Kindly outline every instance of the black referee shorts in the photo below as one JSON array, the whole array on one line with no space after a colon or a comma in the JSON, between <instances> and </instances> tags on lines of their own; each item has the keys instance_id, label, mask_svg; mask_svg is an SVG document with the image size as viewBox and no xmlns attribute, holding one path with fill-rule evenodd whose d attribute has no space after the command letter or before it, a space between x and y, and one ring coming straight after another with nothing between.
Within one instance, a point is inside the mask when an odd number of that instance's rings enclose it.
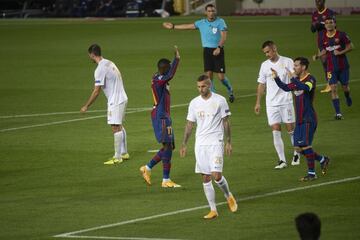
<instances>
[{"instance_id":1,"label":"black referee shorts","mask_svg":"<svg viewBox=\"0 0 360 240\"><path fill-rule=\"evenodd\" d=\"M224 50L222 47L220 50L220 54L216 56L213 55L213 51L217 48L203 48L203 54L204 68L204 72L210 71L218 73L225 73L225 65L224 54Z\"/></svg>"}]
</instances>

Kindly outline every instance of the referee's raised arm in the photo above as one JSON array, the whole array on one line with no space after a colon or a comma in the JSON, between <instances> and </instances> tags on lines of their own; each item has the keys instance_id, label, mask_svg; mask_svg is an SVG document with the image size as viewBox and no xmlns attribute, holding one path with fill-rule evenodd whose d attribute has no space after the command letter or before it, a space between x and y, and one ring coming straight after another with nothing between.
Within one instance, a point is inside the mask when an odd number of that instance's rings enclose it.
<instances>
[{"instance_id":1,"label":"referee's raised arm","mask_svg":"<svg viewBox=\"0 0 360 240\"><path fill-rule=\"evenodd\" d=\"M170 22L164 22L163 25L164 28L169 29L186 30L193 30L197 28L195 26L194 23L188 24L180 24L176 25Z\"/></svg>"}]
</instances>

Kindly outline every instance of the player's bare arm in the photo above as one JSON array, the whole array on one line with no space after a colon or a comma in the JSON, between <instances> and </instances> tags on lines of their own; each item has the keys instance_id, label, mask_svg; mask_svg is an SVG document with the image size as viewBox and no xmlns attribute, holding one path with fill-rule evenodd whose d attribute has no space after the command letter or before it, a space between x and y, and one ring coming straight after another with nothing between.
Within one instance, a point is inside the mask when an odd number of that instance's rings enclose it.
<instances>
[{"instance_id":1,"label":"player's bare arm","mask_svg":"<svg viewBox=\"0 0 360 240\"><path fill-rule=\"evenodd\" d=\"M340 51L336 49L334 51L334 55L336 56L345 54L349 52L353 49L352 46L352 44L350 43L348 44L347 44L344 50Z\"/></svg>"},{"instance_id":2,"label":"player's bare arm","mask_svg":"<svg viewBox=\"0 0 360 240\"><path fill-rule=\"evenodd\" d=\"M213 51L213 55L215 56L219 55L221 50L220 47L221 49L224 45L227 38L227 31L221 31L221 38L218 44L218 47Z\"/></svg>"},{"instance_id":3,"label":"player's bare arm","mask_svg":"<svg viewBox=\"0 0 360 240\"><path fill-rule=\"evenodd\" d=\"M315 61L326 54L326 50L324 48L323 50L318 52L317 54L313 55L312 59L314 60L312 61Z\"/></svg>"},{"instance_id":4,"label":"player's bare arm","mask_svg":"<svg viewBox=\"0 0 360 240\"><path fill-rule=\"evenodd\" d=\"M81 113L85 113L91 105L96 99L100 93L101 89L101 86L95 86L92 93L86 103L80 110Z\"/></svg>"},{"instance_id":5,"label":"player's bare arm","mask_svg":"<svg viewBox=\"0 0 360 240\"><path fill-rule=\"evenodd\" d=\"M176 45L174 46L175 52L175 57L178 59L180 59L180 54L177 46Z\"/></svg>"},{"instance_id":6,"label":"player's bare arm","mask_svg":"<svg viewBox=\"0 0 360 240\"><path fill-rule=\"evenodd\" d=\"M169 29L186 30L192 30L196 29L195 25L193 23L189 24L176 24L176 25L170 22L164 22L163 25L164 28Z\"/></svg>"},{"instance_id":7,"label":"player's bare arm","mask_svg":"<svg viewBox=\"0 0 360 240\"><path fill-rule=\"evenodd\" d=\"M260 114L261 104L260 106L262 95L264 94L265 90L265 84L261 83L259 83L257 88L257 92L256 103L254 109L255 114L259 115Z\"/></svg>"},{"instance_id":8,"label":"player's bare arm","mask_svg":"<svg viewBox=\"0 0 360 240\"><path fill-rule=\"evenodd\" d=\"M231 137L231 131L229 118L228 116L224 118L223 119L224 133L225 147L225 151L226 155L230 156L232 152Z\"/></svg>"},{"instance_id":9,"label":"player's bare arm","mask_svg":"<svg viewBox=\"0 0 360 240\"><path fill-rule=\"evenodd\" d=\"M180 155L181 157L185 157L186 155L186 145L191 135L194 123L195 122L187 121L185 128L183 140L182 145L180 149Z\"/></svg>"}]
</instances>

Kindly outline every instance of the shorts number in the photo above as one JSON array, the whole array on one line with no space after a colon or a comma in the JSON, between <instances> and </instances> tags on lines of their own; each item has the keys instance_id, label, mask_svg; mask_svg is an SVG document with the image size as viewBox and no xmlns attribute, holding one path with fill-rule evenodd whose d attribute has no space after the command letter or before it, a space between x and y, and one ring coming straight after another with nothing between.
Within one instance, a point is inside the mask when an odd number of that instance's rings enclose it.
<instances>
[{"instance_id":1,"label":"shorts number","mask_svg":"<svg viewBox=\"0 0 360 240\"><path fill-rule=\"evenodd\" d=\"M169 126L167 128L168 135L172 135L172 128L173 127Z\"/></svg>"},{"instance_id":2,"label":"shorts number","mask_svg":"<svg viewBox=\"0 0 360 240\"><path fill-rule=\"evenodd\" d=\"M327 78L329 81L332 77L332 73L331 72L327 72Z\"/></svg>"}]
</instances>

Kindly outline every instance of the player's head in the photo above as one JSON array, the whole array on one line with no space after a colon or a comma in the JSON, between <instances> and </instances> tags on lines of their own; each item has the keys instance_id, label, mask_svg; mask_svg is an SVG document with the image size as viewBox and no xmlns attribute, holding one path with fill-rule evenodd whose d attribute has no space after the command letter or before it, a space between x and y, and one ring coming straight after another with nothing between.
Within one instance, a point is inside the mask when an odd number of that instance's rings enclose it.
<instances>
[{"instance_id":1,"label":"player's head","mask_svg":"<svg viewBox=\"0 0 360 240\"><path fill-rule=\"evenodd\" d=\"M276 59L278 55L277 50L277 48L274 42L270 40L266 40L262 45L262 50L266 57L271 60L275 60Z\"/></svg>"},{"instance_id":2,"label":"player's head","mask_svg":"<svg viewBox=\"0 0 360 240\"><path fill-rule=\"evenodd\" d=\"M335 30L336 26L336 22L334 17L332 16L328 16L327 18L326 16L325 22L324 20L326 30L328 31L332 31Z\"/></svg>"},{"instance_id":3,"label":"player's head","mask_svg":"<svg viewBox=\"0 0 360 240\"><path fill-rule=\"evenodd\" d=\"M315 3L318 10L321 11L325 8L325 0L315 0Z\"/></svg>"},{"instance_id":4,"label":"player's head","mask_svg":"<svg viewBox=\"0 0 360 240\"><path fill-rule=\"evenodd\" d=\"M169 71L170 67L170 62L171 64L170 60L163 58L159 60L157 64L159 74L164 74Z\"/></svg>"},{"instance_id":5,"label":"player's head","mask_svg":"<svg viewBox=\"0 0 360 240\"><path fill-rule=\"evenodd\" d=\"M205 7L205 13L207 17L207 19L212 20L216 18L216 7L212 4L207 4Z\"/></svg>"},{"instance_id":6,"label":"player's head","mask_svg":"<svg viewBox=\"0 0 360 240\"><path fill-rule=\"evenodd\" d=\"M208 97L211 92L211 81L208 75L202 74L204 75L200 75L197 80L197 87L199 92L201 96L206 97Z\"/></svg>"},{"instance_id":7,"label":"player's head","mask_svg":"<svg viewBox=\"0 0 360 240\"><path fill-rule=\"evenodd\" d=\"M297 76L299 76L303 73L307 71L309 64L309 60L307 58L303 57L298 57L294 59L294 71Z\"/></svg>"},{"instance_id":8,"label":"player's head","mask_svg":"<svg viewBox=\"0 0 360 240\"><path fill-rule=\"evenodd\" d=\"M95 62L97 58L101 57L101 47L97 44L92 44L88 49L88 53L91 60Z\"/></svg>"},{"instance_id":9,"label":"player's head","mask_svg":"<svg viewBox=\"0 0 360 240\"><path fill-rule=\"evenodd\" d=\"M316 214L312 213L304 213L299 215L295 218L295 222L297 230L301 239L302 240L318 240L320 236L321 230L321 224L320 220Z\"/></svg>"}]
</instances>

